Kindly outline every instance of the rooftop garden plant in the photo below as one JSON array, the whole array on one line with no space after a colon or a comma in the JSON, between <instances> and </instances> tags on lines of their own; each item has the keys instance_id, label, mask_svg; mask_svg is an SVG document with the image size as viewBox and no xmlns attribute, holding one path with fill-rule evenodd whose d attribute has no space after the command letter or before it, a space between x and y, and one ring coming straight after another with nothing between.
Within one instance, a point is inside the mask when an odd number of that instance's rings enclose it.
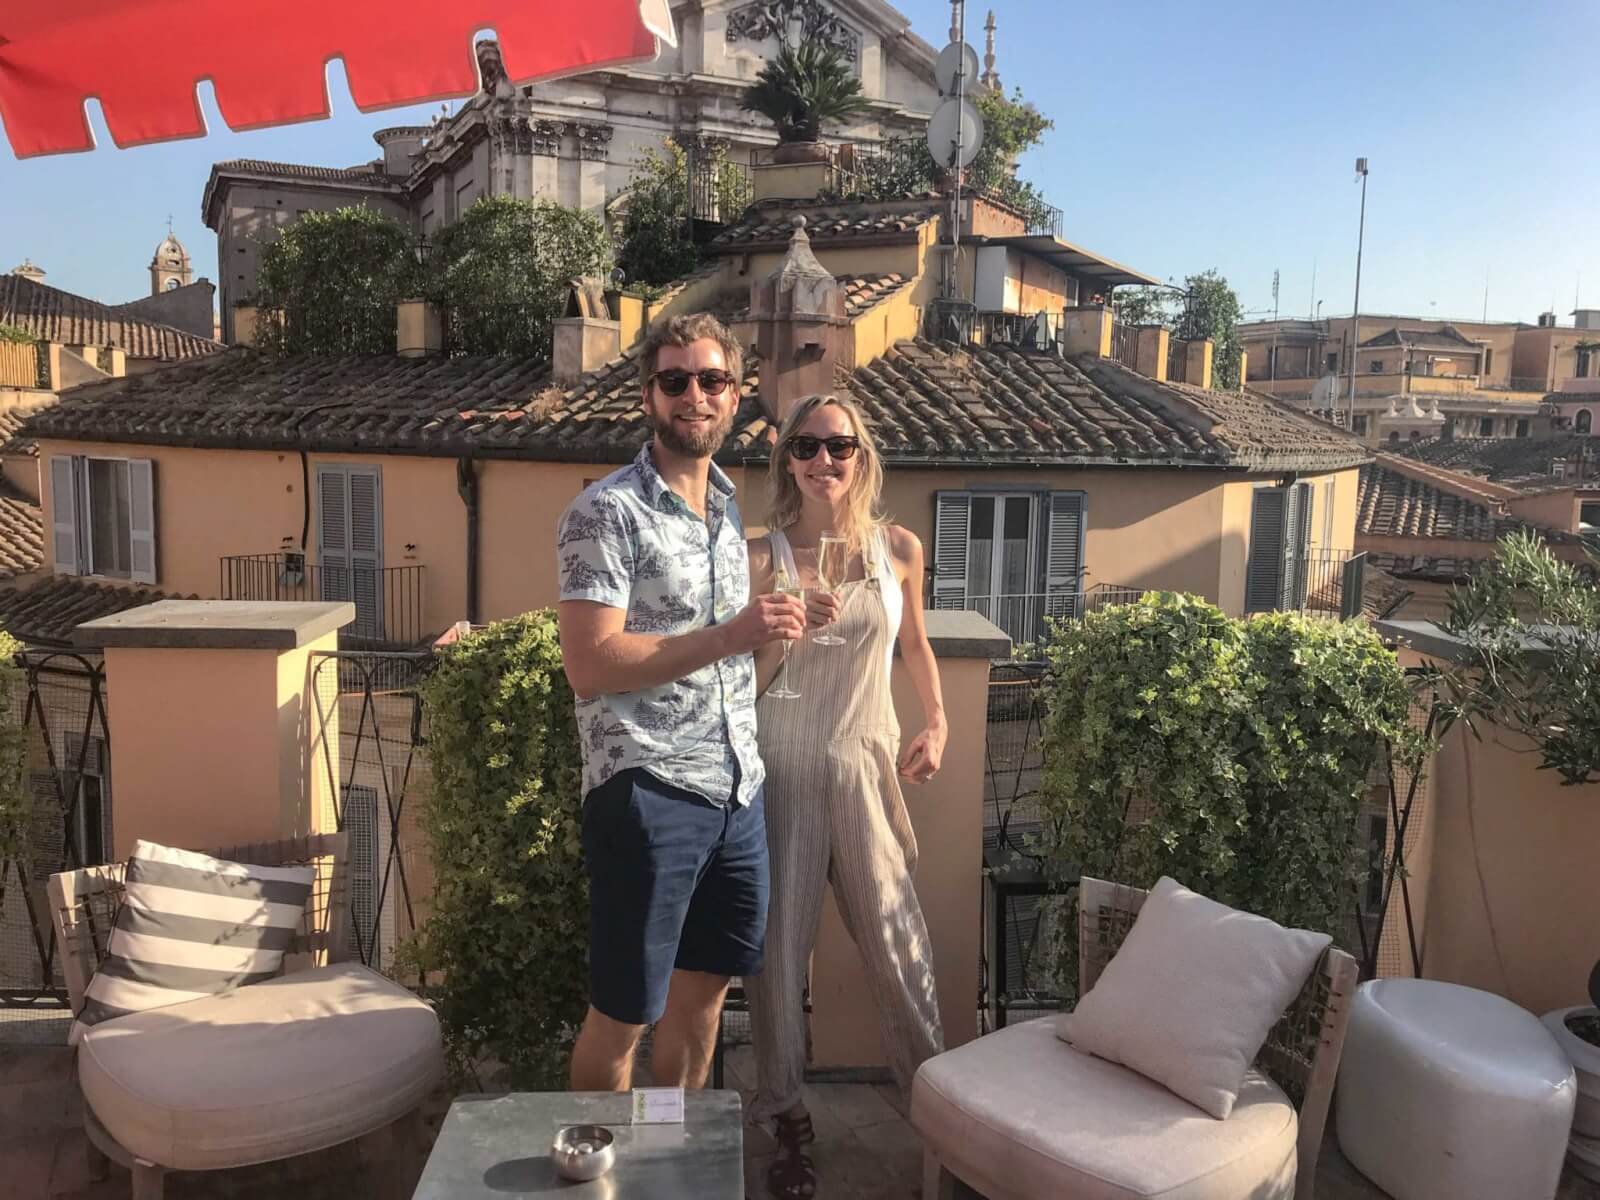
<instances>
[{"instance_id":1,"label":"rooftop garden plant","mask_svg":"<svg viewBox=\"0 0 1600 1200\"><path fill-rule=\"evenodd\" d=\"M818 142L824 125L843 123L867 111L869 103L861 93L860 82L846 60L836 50L816 40L807 40L794 47L785 41L776 57L765 63L741 101L742 109L763 116L775 125L780 146Z\"/></svg>"}]
</instances>

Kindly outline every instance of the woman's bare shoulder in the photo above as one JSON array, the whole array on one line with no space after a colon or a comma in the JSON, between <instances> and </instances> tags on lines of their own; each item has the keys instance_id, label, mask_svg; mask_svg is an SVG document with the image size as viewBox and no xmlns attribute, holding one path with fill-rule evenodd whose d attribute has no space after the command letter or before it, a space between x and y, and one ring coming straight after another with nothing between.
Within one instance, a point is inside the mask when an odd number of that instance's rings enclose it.
<instances>
[{"instance_id":1,"label":"woman's bare shoulder","mask_svg":"<svg viewBox=\"0 0 1600 1200\"><path fill-rule=\"evenodd\" d=\"M906 563L913 562L922 555L922 544L917 535L904 527L896 524L890 524L885 527L891 553L897 560Z\"/></svg>"}]
</instances>

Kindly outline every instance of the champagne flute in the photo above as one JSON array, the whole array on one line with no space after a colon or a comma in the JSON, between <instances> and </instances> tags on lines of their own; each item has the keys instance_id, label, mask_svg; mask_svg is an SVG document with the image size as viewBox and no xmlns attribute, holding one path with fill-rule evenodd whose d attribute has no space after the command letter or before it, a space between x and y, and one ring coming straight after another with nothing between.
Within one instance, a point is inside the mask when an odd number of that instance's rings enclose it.
<instances>
[{"instance_id":1,"label":"champagne flute","mask_svg":"<svg viewBox=\"0 0 1600 1200\"><path fill-rule=\"evenodd\" d=\"M824 531L819 541L817 564L818 581L827 592L838 593L848 579L849 565L849 546L845 539L837 536L831 531ZM823 645L840 646L845 644L845 639L834 634L822 633L813 639L815 643Z\"/></svg>"},{"instance_id":2,"label":"champagne flute","mask_svg":"<svg viewBox=\"0 0 1600 1200\"><path fill-rule=\"evenodd\" d=\"M781 641L782 653L782 663L775 685L768 689L767 696L779 699L791 699L800 698L801 693L789 685L788 667L790 651L790 641L786 638ZM793 596L804 599L804 589L799 582L790 576L782 562L775 565L774 584L774 593Z\"/></svg>"}]
</instances>

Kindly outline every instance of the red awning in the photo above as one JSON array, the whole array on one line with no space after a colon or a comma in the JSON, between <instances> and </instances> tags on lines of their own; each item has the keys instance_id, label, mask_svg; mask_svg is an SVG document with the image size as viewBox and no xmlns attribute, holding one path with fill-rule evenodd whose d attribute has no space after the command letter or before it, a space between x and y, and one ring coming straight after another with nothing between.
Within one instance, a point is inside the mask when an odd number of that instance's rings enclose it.
<instances>
[{"instance_id":1,"label":"red awning","mask_svg":"<svg viewBox=\"0 0 1600 1200\"><path fill-rule=\"evenodd\" d=\"M17 157L93 148L83 101L98 98L113 141L120 146L203 135L205 131L195 85L209 78L223 119L235 131L328 116L325 64L342 58L354 103L364 111L473 94L480 82L471 39L481 29L496 31L507 76L516 84L655 57L658 38L676 44L667 0L7 0L0 7L0 114Z\"/></svg>"}]
</instances>

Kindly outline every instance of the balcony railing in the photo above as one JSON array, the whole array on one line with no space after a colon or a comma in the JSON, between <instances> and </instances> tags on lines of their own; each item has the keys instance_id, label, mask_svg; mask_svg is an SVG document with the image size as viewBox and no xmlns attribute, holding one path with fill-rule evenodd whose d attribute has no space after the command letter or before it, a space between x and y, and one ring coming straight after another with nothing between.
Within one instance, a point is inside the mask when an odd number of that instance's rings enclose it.
<instances>
[{"instance_id":1,"label":"balcony railing","mask_svg":"<svg viewBox=\"0 0 1600 1200\"><path fill-rule=\"evenodd\" d=\"M350 601L356 605L356 620L341 633L340 642L346 648L393 649L417 646L428 632L424 624L424 566L416 565L386 568L309 563L305 555L293 552L266 553L221 558L219 595L223 599L261 601Z\"/></svg>"},{"instance_id":2,"label":"balcony railing","mask_svg":"<svg viewBox=\"0 0 1600 1200\"><path fill-rule=\"evenodd\" d=\"M1308 615L1342 619L1353 619L1361 614L1367 557L1365 553L1353 554L1348 551L1326 550L1310 550L1299 563L1294 595L1284 607L1304 612Z\"/></svg>"},{"instance_id":3,"label":"balcony railing","mask_svg":"<svg viewBox=\"0 0 1600 1200\"><path fill-rule=\"evenodd\" d=\"M1084 615L1113 605L1131 603L1145 594L1144 589L1111 585L1098 585L1086 591L996 595L967 595L960 607L978 613L993 622L1018 646L1034 644L1048 638L1051 622L1080 619ZM931 587L926 592L931 607Z\"/></svg>"},{"instance_id":4,"label":"balcony railing","mask_svg":"<svg viewBox=\"0 0 1600 1200\"><path fill-rule=\"evenodd\" d=\"M1131 370L1137 370L1138 328L1121 322L1113 322L1111 357Z\"/></svg>"}]
</instances>

